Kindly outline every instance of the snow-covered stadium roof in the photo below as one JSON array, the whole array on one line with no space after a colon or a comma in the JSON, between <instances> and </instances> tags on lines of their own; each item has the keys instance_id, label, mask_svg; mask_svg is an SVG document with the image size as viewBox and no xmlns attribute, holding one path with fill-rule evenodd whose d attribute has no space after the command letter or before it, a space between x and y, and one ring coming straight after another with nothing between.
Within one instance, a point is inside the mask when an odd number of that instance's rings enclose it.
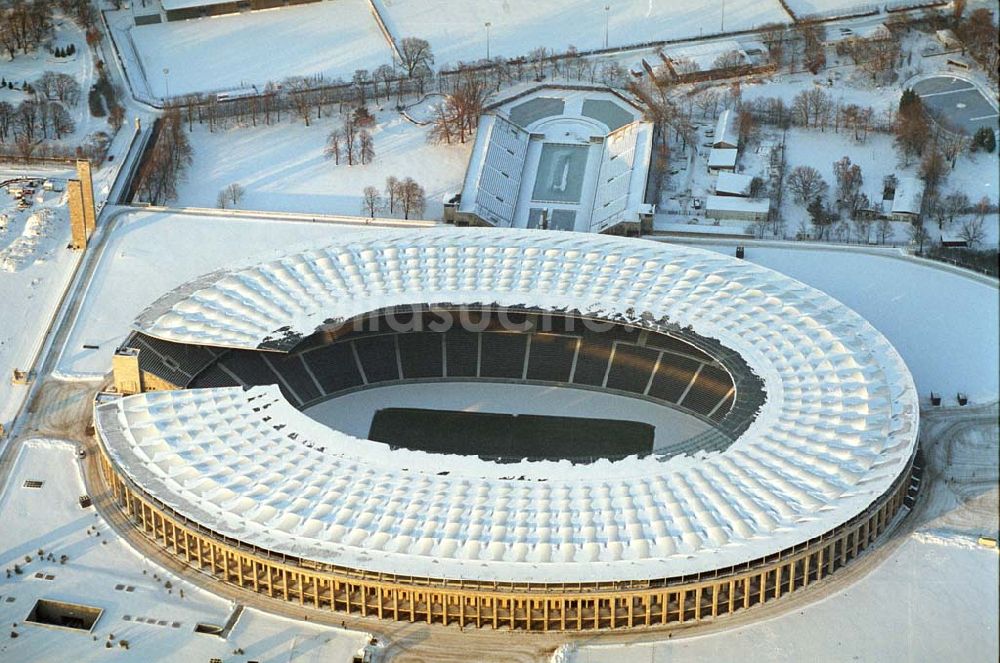
<instances>
[{"instance_id":1,"label":"snow-covered stadium roof","mask_svg":"<svg viewBox=\"0 0 1000 663\"><path fill-rule=\"evenodd\" d=\"M768 399L749 429L724 452L661 459L651 456L573 466L568 461L497 464L474 457L432 455L352 438L322 425L293 408L275 387L152 392L115 400L98 407L97 426L113 460L127 474L171 508L223 534L279 552L368 570L442 578L551 582L577 582L674 576L728 566L773 553L828 531L865 510L903 471L917 444L918 403L911 375L894 349L869 323L830 297L776 272L714 252L660 243L572 233L491 229L399 230L362 231L335 244L237 271L224 271L178 290L137 323L148 334L181 342L252 347L271 339L282 327L303 336L327 319L346 317L397 304L439 302L515 305L634 318L644 313L677 323L739 352L764 382Z\"/></svg>"}]
</instances>

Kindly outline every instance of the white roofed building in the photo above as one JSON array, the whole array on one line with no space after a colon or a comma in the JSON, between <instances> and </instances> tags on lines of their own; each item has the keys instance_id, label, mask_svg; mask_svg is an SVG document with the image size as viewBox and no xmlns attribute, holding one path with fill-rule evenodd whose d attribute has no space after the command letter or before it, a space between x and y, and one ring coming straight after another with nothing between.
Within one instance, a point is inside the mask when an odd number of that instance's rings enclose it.
<instances>
[{"instance_id":1,"label":"white roofed building","mask_svg":"<svg viewBox=\"0 0 1000 663\"><path fill-rule=\"evenodd\" d=\"M717 173L724 171L735 172L738 155L738 150L734 148L711 148L708 160L708 172Z\"/></svg>"},{"instance_id":2,"label":"white roofed building","mask_svg":"<svg viewBox=\"0 0 1000 663\"><path fill-rule=\"evenodd\" d=\"M162 8L164 17L168 21L183 20L217 15L237 13L247 10L254 10L278 8L286 6L316 2L321 0L158 0ZM136 21L137 25L147 24L154 21L149 20L148 7L135 7Z\"/></svg>"},{"instance_id":3,"label":"white roofed building","mask_svg":"<svg viewBox=\"0 0 1000 663\"><path fill-rule=\"evenodd\" d=\"M769 212L771 202L767 199L753 199L734 196L725 196L716 195L707 197L705 209L706 217L723 220L741 220L752 221L765 220Z\"/></svg>"},{"instance_id":4,"label":"white roofed building","mask_svg":"<svg viewBox=\"0 0 1000 663\"><path fill-rule=\"evenodd\" d=\"M732 110L726 109L720 114L717 121L712 146L715 148L731 148L735 149L739 147L739 134L736 125L736 115Z\"/></svg>"},{"instance_id":5,"label":"white roofed building","mask_svg":"<svg viewBox=\"0 0 1000 663\"><path fill-rule=\"evenodd\" d=\"M468 225L625 234L637 234L644 224L651 225L651 208L646 198L653 137L652 124L643 120L642 112L629 98L609 88L592 86L546 85L532 87L492 104L481 119L458 206L448 212L445 220L458 225Z\"/></svg>"},{"instance_id":6,"label":"white roofed building","mask_svg":"<svg viewBox=\"0 0 1000 663\"><path fill-rule=\"evenodd\" d=\"M903 176L898 178L894 196L892 200L891 217L901 220L909 220L917 217L921 214L925 185L923 181L916 177Z\"/></svg>"},{"instance_id":7,"label":"white roofed building","mask_svg":"<svg viewBox=\"0 0 1000 663\"><path fill-rule=\"evenodd\" d=\"M752 183L754 178L750 175L727 172L720 172L716 184L716 194L720 196L728 196L749 197Z\"/></svg>"}]
</instances>

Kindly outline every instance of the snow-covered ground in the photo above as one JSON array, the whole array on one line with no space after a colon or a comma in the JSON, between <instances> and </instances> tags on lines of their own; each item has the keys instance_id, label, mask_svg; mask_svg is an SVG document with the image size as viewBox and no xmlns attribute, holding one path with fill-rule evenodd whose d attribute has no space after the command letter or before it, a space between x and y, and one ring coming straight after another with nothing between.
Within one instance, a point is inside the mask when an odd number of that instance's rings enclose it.
<instances>
[{"instance_id":1,"label":"snow-covered ground","mask_svg":"<svg viewBox=\"0 0 1000 663\"><path fill-rule=\"evenodd\" d=\"M175 96L198 92L219 91L255 85L261 88L269 81L277 83L290 76L322 76L328 79L350 80L356 69L373 69L392 62L391 50L380 32L365 0L337 0L271 10L218 16L135 27L131 25L131 12L124 10L108 15L114 27L114 36L130 70L133 83L144 76L154 97Z\"/></svg>"},{"instance_id":2,"label":"snow-covered ground","mask_svg":"<svg viewBox=\"0 0 1000 663\"><path fill-rule=\"evenodd\" d=\"M240 127L224 131L209 132L206 128L197 126L190 139L194 149L194 162L178 192L177 206L215 207L218 192L231 183L240 183L247 192L238 208L245 209L323 214L362 215L362 190L370 184L383 192L386 177L412 178L424 187L428 205L422 218L441 219L443 195L461 190L471 144L436 145L427 142L427 128L412 124L393 110L375 111L377 125L372 130L376 158L371 164L348 166L342 158L340 166L324 158L323 152L328 134L342 124L343 119L336 115L312 122L310 128L290 119L269 127Z\"/></svg>"},{"instance_id":3,"label":"snow-covered ground","mask_svg":"<svg viewBox=\"0 0 1000 663\"><path fill-rule=\"evenodd\" d=\"M581 50L603 48L606 26L609 47L625 46L654 41L749 29L771 22L787 22L791 19L776 0L728 0L723 10L722 3L681 3L670 0L620 0L610 3L600 0L477 0L375 0L390 32L397 38L418 37L430 41L438 66L486 58L486 22L490 23L490 56L517 57L539 47L562 53L570 44Z\"/></svg>"},{"instance_id":4,"label":"snow-covered ground","mask_svg":"<svg viewBox=\"0 0 1000 663\"><path fill-rule=\"evenodd\" d=\"M0 575L0 619L19 637L0 639L0 660L18 661L67 660L70 652L74 662L102 661L111 656L137 661L207 660L215 656L228 660L235 649L244 649L243 660L320 661L347 661L368 640L365 634L279 618L251 609L245 610L226 639L192 633L196 623L225 624L234 608L233 604L194 586L146 560L117 536L92 507L81 509L77 499L86 492L71 443L51 440L30 440L21 448L0 501L0 567L11 571L11 576ZM49 598L94 606L104 610L91 634L23 623L37 598ZM24 488L25 480L43 481L41 488ZM54 561L39 558L39 550L53 555ZM15 564L20 565L21 574L13 573ZM127 651L118 643L128 641Z\"/></svg>"},{"instance_id":5,"label":"snow-covered ground","mask_svg":"<svg viewBox=\"0 0 1000 663\"><path fill-rule=\"evenodd\" d=\"M70 235L64 193L40 192L42 201L20 212L5 189L0 188L0 303L0 424L9 425L29 387L10 383L14 368L28 369L42 341L42 333L57 304L80 254L67 249ZM70 171L51 170L45 173L63 186ZM7 178L0 168L0 182Z\"/></svg>"},{"instance_id":6,"label":"snow-covered ground","mask_svg":"<svg viewBox=\"0 0 1000 663\"><path fill-rule=\"evenodd\" d=\"M383 408L426 408L463 411L594 418L643 422L655 426L654 449L685 440L708 429L704 422L680 411L634 398L581 389L532 385L520 385L512 389L510 384L441 382L436 383L392 385L350 393L314 406L304 411L309 416L340 431L367 440L374 414Z\"/></svg>"},{"instance_id":7,"label":"snow-covered ground","mask_svg":"<svg viewBox=\"0 0 1000 663\"><path fill-rule=\"evenodd\" d=\"M914 536L892 557L863 580L847 586L825 600L766 621L710 635L678 638L643 644L582 647L567 658L570 663L650 662L693 663L707 660L878 661L883 663L944 660L995 661L997 656L997 559L996 550L964 548L932 541L924 541Z\"/></svg>"},{"instance_id":8,"label":"snow-covered ground","mask_svg":"<svg viewBox=\"0 0 1000 663\"><path fill-rule=\"evenodd\" d=\"M1000 304L997 287L924 263L887 257L895 253L889 249L886 256L817 247L810 250L792 244L785 246L746 246L746 259L789 275L834 297L863 316L888 338L900 353L913 375L922 400L927 400L930 391L940 392L947 403L954 404L956 392L965 391L974 402L993 402L1000 393L1000 378L996 369L1000 361L997 340L1000 336ZM703 245L707 248L730 254L735 250L732 245Z\"/></svg>"}]
</instances>

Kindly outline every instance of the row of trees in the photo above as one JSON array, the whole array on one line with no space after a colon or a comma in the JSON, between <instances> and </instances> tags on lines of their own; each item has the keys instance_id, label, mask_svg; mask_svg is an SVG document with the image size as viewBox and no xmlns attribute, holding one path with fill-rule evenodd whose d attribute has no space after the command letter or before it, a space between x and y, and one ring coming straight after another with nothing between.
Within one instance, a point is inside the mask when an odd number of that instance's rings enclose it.
<instances>
[{"instance_id":1,"label":"row of trees","mask_svg":"<svg viewBox=\"0 0 1000 663\"><path fill-rule=\"evenodd\" d=\"M965 0L956 0L952 2L953 12L952 20L956 33L962 40L969 55L979 63L994 82L998 81L1000 66L1000 34L997 29L992 10L985 7L976 9L963 19L966 4Z\"/></svg>"},{"instance_id":2,"label":"row of trees","mask_svg":"<svg viewBox=\"0 0 1000 663\"><path fill-rule=\"evenodd\" d=\"M386 178L384 190L380 191L377 187L369 185L365 187L362 193L361 213L374 219L377 215L386 213L393 215L399 213L403 214L404 219L408 219L412 216L417 217L424 213L426 206L426 195L423 187L409 177L401 180L393 176Z\"/></svg>"},{"instance_id":3,"label":"row of trees","mask_svg":"<svg viewBox=\"0 0 1000 663\"><path fill-rule=\"evenodd\" d=\"M18 146L19 153L27 150L42 140L49 139L59 139L75 130L75 124L72 117L60 102L34 99L26 99L16 106L4 101L0 101L0 143L12 142ZM22 156L30 156L29 153Z\"/></svg>"},{"instance_id":4,"label":"row of trees","mask_svg":"<svg viewBox=\"0 0 1000 663\"><path fill-rule=\"evenodd\" d=\"M177 194L177 187L187 168L192 162L192 149L179 112L175 109L167 109L160 121L160 126L156 140L139 169L137 184L137 198L154 205L161 204L175 198Z\"/></svg>"},{"instance_id":5,"label":"row of trees","mask_svg":"<svg viewBox=\"0 0 1000 663\"><path fill-rule=\"evenodd\" d=\"M81 95L81 88L78 82L70 75L50 71L46 71L34 83L31 88L37 96L41 96L50 101L58 101L72 107L78 106Z\"/></svg>"},{"instance_id":6,"label":"row of trees","mask_svg":"<svg viewBox=\"0 0 1000 663\"><path fill-rule=\"evenodd\" d=\"M478 120L482 113L489 91L486 80L477 72L469 70L463 74L451 93L447 94L442 102L435 106L431 130L428 136L429 141L449 144L456 140L464 144L467 138L472 136L478 124Z\"/></svg>"},{"instance_id":7,"label":"row of trees","mask_svg":"<svg viewBox=\"0 0 1000 663\"><path fill-rule=\"evenodd\" d=\"M338 166L344 160L348 166L367 164L374 160L375 154L374 140L367 127L373 125L374 121L363 106L348 115L339 129L335 129L329 133L323 155L328 159L332 159ZM370 120L358 119L363 118L371 118Z\"/></svg>"}]
</instances>

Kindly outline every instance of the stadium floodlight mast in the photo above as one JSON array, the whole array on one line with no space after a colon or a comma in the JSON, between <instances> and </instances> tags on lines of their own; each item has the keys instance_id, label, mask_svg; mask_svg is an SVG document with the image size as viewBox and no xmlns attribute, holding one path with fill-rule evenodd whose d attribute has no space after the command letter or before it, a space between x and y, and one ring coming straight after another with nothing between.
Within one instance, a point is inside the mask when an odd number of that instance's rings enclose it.
<instances>
[{"instance_id":1,"label":"stadium floodlight mast","mask_svg":"<svg viewBox=\"0 0 1000 663\"><path fill-rule=\"evenodd\" d=\"M609 31L609 20L610 4L606 4L604 7L606 20L605 21L604 49L608 48L609 39L608 37Z\"/></svg>"},{"instance_id":2,"label":"stadium floodlight mast","mask_svg":"<svg viewBox=\"0 0 1000 663\"><path fill-rule=\"evenodd\" d=\"M486 30L486 59L490 61L490 29L492 24L490 21L486 21L484 25Z\"/></svg>"},{"instance_id":3,"label":"stadium floodlight mast","mask_svg":"<svg viewBox=\"0 0 1000 663\"><path fill-rule=\"evenodd\" d=\"M169 99L170 95L169 94L169 68L164 67L163 70L164 79L165 87L165 99Z\"/></svg>"}]
</instances>

